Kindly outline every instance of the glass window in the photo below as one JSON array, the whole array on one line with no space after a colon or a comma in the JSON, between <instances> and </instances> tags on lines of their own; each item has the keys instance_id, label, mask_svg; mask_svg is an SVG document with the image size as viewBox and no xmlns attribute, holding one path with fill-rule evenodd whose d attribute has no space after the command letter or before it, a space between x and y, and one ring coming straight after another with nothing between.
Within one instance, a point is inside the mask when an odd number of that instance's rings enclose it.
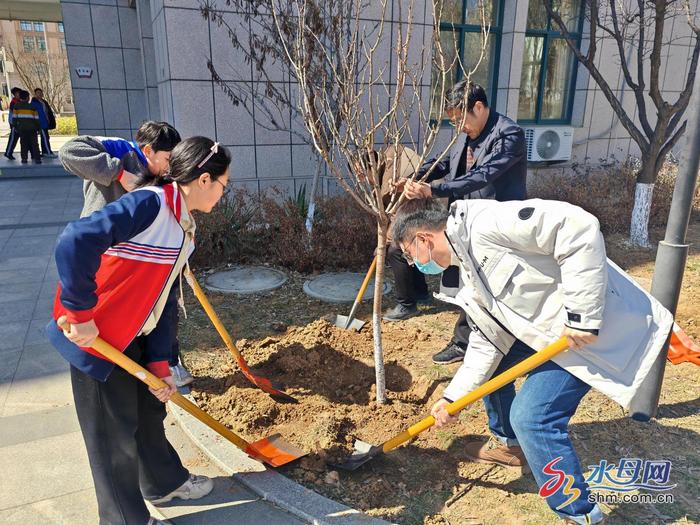
<instances>
[{"instance_id":1,"label":"glass window","mask_svg":"<svg viewBox=\"0 0 700 525\"><path fill-rule=\"evenodd\" d=\"M577 61L555 22L550 19L542 2L530 2L528 6L528 18L523 55L519 101L518 120L527 123L566 123L570 122ZM554 4L572 37L580 44L581 28L583 21L583 3L579 0L554 0Z\"/></svg>"},{"instance_id":2,"label":"glass window","mask_svg":"<svg viewBox=\"0 0 700 525\"><path fill-rule=\"evenodd\" d=\"M60 43L60 48L62 53L65 53L66 49L66 45L65 40L61 40Z\"/></svg>"},{"instance_id":3,"label":"glass window","mask_svg":"<svg viewBox=\"0 0 700 525\"><path fill-rule=\"evenodd\" d=\"M34 31L39 32L43 32L44 30L44 23L42 22L34 22Z\"/></svg>"},{"instance_id":4,"label":"glass window","mask_svg":"<svg viewBox=\"0 0 700 525\"><path fill-rule=\"evenodd\" d=\"M440 40L446 63L454 62L454 73L448 81L447 89L463 78L464 72L473 69L479 60L482 44L482 17L479 8L481 0L444 0L440 26ZM484 4L486 19L490 26L486 55L470 79L483 86L489 99L489 105L495 105L495 100L497 81L496 77L498 68L497 54L500 47L502 0L485 0ZM432 107L434 111L432 117L436 118L439 111L438 101L433 101ZM433 87L436 85L437 68L433 67ZM433 96L439 96L438 89L432 89Z\"/></svg>"},{"instance_id":5,"label":"glass window","mask_svg":"<svg viewBox=\"0 0 700 525\"><path fill-rule=\"evenodd\" d=\"M32 27L32 22L28 21L20 21L20 29L24 31L32 31L33 25Z\"/></svg>"},{"instance_id":6,"label":"glass window","mask_svg":"<svg viewBox=\"0 0 700 525\"><path fill-rule=\"evenodd\" d=\"M23 36L23 47L25 52L30 52L34 51L34 38L25 36L24 38Z\"/></svg>"},{"instance_id":7,"label":"glass window","mask_svg":"<svg viewBox=\"0 0 700 525\"><path fill-rule=\"evenodd\" d=\"M64 26L63 22L58 22L57 24L57 28L59 32L63 33L64 31Z\"/></svg>"},{"instance_id":8,"label":"glass window","mask_svg":"<svg viewBox=\"0 0 700 525\"><path fill-rule=\"evenodd\" d=\"M42 51L45 51L46 49L46 42L44 37L38 37L36 38L37 42L37 48Z\"/></svg>"}]
</instances>

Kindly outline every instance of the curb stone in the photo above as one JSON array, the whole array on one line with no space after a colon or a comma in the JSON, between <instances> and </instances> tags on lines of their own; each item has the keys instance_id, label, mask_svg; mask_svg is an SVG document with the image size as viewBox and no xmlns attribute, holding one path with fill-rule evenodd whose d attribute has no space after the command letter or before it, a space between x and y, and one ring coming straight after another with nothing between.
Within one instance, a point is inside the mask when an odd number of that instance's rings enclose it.
<instances>
[{"instance_id":1,"label":"curb stone","mask_svg":"<svg viewBox=\"0 0 700 525\"><path fill-rule=\"evenodd\" d=\"M372 517L323 496L266 467L262 464L252 459L208 427L179 407L169 403L169 408L184 431L206 455L229 475L269 502L314 525L390 525L387 521Z\"/></svg>"}]
</instances>

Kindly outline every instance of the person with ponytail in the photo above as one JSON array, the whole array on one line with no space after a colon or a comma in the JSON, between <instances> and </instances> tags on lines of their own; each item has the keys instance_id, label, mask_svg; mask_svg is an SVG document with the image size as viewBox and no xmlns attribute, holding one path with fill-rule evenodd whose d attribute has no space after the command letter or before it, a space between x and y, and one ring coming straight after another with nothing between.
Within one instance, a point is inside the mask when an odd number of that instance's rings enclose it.
<instances>
[{"instance_id":1,"label":"person with ponytail","mask_svg":"<svg viewBox=\"0 0 700 525\"><path fill-rule=\"evenodd\" d=\"M74 400L82 434L86 445L98 501L100 523L132 525L166 523L150 516L143 499L157 505L176 498L197 499L209 493L213 486L211 478L189 474L165 436L163 423L166 413L164 404L177 389L168 366L173 334L171 309L177 307L170 294L194 248L195 223L191 213L194 209L208 214L224 194L229 178L230 155L225 148L205 137L192 137L181 142L172 150L169 169L163 176L141 180L142 186L88 216L69 224L58 238L55 255L59 278L52 320L46 328L50 342L69 363ZM158 390L151 390L138 380L99 355L90 347L98 335L132 359L163 379L168 386ZM65 334L55 322L64 315L72 327Z\"/></svg>"}]
</instances>

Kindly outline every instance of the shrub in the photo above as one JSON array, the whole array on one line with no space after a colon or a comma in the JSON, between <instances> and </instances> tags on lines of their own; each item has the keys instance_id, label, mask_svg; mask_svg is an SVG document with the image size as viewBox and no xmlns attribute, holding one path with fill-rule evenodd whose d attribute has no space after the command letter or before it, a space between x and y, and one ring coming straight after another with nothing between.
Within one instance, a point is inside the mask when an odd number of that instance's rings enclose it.
<instances>
[{"instance_id":1,"label":"shrub","mask_svg":"<svg viewBox=\"0 0 700 525\"><path fill-rule=\"evenodd\" d=\"M258 210L253 198L244 190L225 197L214 208L209 214L195 213L197 227L195 235L195 251L192 257L192 265L208 267L220 265L229 262L244 260L255 255L260 243L255 234L255 225L258 214Z\"/></svg>"},{"instance_id":2,"label":"shrub","mask_svg":"<svg viewBox=\"0 0 700 525\"><path fill-rule=\"evenodd\" d=\"M528 197L566 201L586 209L598 218L604 233L629 233L629 229L634 198L636 181L634 163L626 163L585 170L574 167L571 171L562 173L538 172L528 178ZM663 167L655 183L649 224L650 228L665 226L667 220L678 169L677 164L669 161ZM694 215L700 213L700 189L696 191L693 203Z\"/></svg>"},{"instance_id":3,"label":"shrub","mask_svg":"<svg viewBox=\"0 0 700 525\"><path fill-rule=\"evenodd\" d=\"M376 245L376 228L373 218L365 212L348 196L319 197L316 203L314 223L311 235L307 232L305 224L308 207L305 190L303 188L293 196L285 198L280 191L273 189L262 195L253 195L244 191L237 191L233 197L223 201L208 215L197 214L196 250L192 258L193 265L200 267L210 267L228 263L263 262L306 273L324 270L353 269L365 271Z\"/></svg>"},{"instance_id":4,"label":"shrub","mask_svg":"<svg viewBox=\"0 0 700 525\"><path fill-rule=\"evenodd\" d=\"M78 134L77 121L75 116L63 116L56 118L56 129L50 131L50 136L58 136L62 135L67 136L73 136Z\"/></svg>"}]
</instances>

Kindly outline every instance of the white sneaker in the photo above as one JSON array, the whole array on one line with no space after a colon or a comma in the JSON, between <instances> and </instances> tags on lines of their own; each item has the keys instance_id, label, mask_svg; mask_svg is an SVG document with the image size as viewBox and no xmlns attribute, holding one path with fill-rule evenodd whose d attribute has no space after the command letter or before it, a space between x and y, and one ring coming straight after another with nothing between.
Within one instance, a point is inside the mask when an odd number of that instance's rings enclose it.
<instances>
[{"instance_id":1,"label":"white sneaker","mask_svg":"<svg viewBox=\"0 0 700 525\"><path fill-rule=\"evenodd\" d=\"M191 384L194 380L193 376L186 370L182 364L178 363L175 367L169 367L169 369L177 387L182 387Z\"/></svg>"},{"instance_id":2,"label":"white sneaker","mask_svg":"<svg viewBox=\"0 0 700 525\"><path fill-rule=\"evenodd\" d=\"M148 500L154 505L160 505L169 502L176 497L184 500L197 499L204 497L212 491L214 485L212 478L190 474L189 478L184 484L169 494L161 498L153 500Z\"/></svg>"}]
</instances>

